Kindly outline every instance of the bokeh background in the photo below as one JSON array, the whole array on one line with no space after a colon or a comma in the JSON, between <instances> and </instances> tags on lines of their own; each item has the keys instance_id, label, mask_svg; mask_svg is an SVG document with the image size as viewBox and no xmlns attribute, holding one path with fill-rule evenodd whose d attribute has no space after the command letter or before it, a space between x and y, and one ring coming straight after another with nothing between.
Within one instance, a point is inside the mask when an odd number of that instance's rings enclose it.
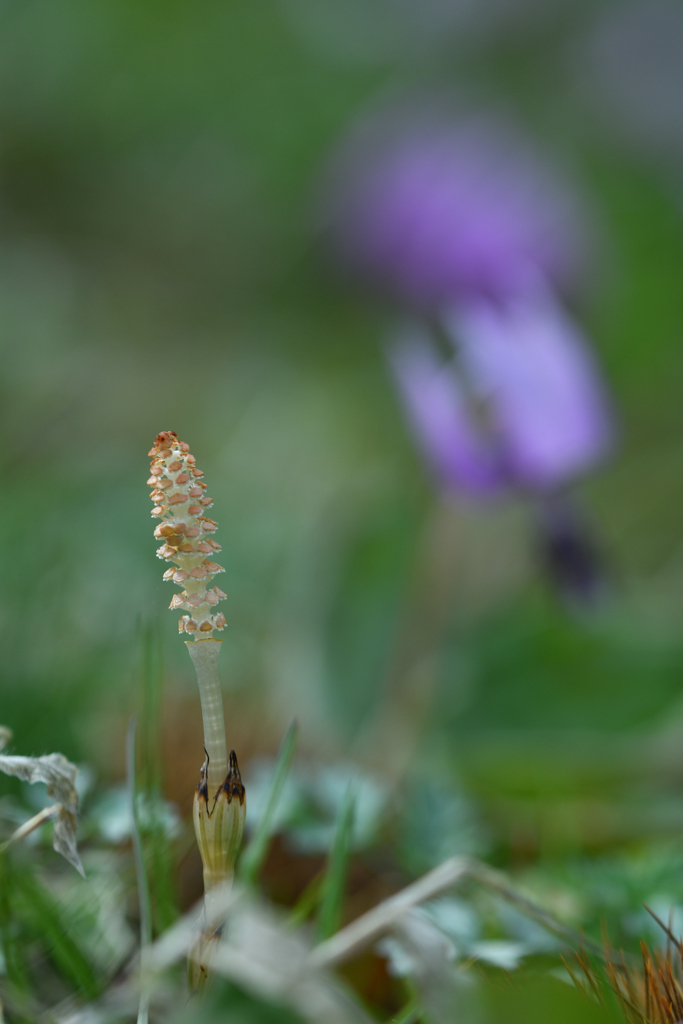
<instances>
[{"instance_id":1,"label":"bokeh background","mask_svg":"<svg viewBox=\"0 0 683 1024\"><path fill-rule=\"evenodd\" d=\"M201 2L31 0L0 5L0 403L2 478L1 718L22 754L58 750L89 768L98 792L123 780L125 724L139 704L141 636L154 623L164 660L163 743L166 796L187 815L202 751L195 686L155 552L147 493L147 453L158 430L172 429L191 444L216 503L227 622L222 664L230 742L241 756L247 790L296 715L303 775L364 773L378 791L392 793L406 772L422 796L400 835L367 838L367 849L389 846L401 871L414 874L459 851L475 851L546 889L574 893L573 921L588 928L604 917L622 942L647 929L640 901L683 902L683 188L683 14L678 4L503 0L280 0ZM581 191L594 228L589 279L573 309L600 362L618 421L618 442L610 459L575 488L610 580L608 599L580 614L560 599L540 567L529 501L512 491L483 504L440 493L414 446L383 354L387 307L337 273L321 224L320 186L340 137L377 100L425 89L452 90L482 106L504 106Z\"/></svg>"}]
</instances>

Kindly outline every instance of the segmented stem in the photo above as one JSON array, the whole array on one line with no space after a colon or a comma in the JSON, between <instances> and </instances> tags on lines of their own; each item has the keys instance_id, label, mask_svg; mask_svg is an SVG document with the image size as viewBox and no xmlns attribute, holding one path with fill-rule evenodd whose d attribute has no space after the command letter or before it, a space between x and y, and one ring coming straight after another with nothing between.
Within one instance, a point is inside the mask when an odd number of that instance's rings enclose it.
<instances>
[{"instance_id":1,"label":"segmented stem","mask_svg":"<svg viewBox=\"0 0 683 1024\"><path fill-rule=\"evenodd\" d=\"M195 667L200 694L204 733L204 742L208 758L207 782L209 795L211 800L225 780L228 772L228 760L222 698L218 667L218 662L222 641L212 638L186 642L187 648Z\"/></svg>"}]
</instances>

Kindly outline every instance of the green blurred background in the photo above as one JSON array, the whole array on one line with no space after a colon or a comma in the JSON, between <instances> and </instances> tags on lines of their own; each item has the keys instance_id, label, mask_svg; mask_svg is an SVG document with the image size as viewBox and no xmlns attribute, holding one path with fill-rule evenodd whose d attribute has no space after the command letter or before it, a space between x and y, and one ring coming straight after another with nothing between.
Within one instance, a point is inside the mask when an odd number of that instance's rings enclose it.
<instances>
[{"instance_id":1,"label":"green blurred background","mask_svg":"<svg viewBox=\"0 0 683 1024\"><path fill-rule=\"evenodd\" d=\"M164 750L168 795L186 811L202 752L194 685L155 551L147 492L147 453L158 430L172 429L191 444L215 500L228 625L222 654L230 741L245 759L272 754L291 716L300 718L302 756L329 764L343 758L391 780L406 768L475 808L482 849L507 868L582 863L592 879L604 857L640 857L654 848L675 849L683 833L683 230L680 149L648 145L620 130L593 59L595 27L620 4L351 0L224 0L213 2L3 0L0 6L0 395L2 487L1 721L13 729L18 753L61 751L111 783L122 778L125 721L138 702L141 621L159 623L165 660ZM535 557L532 511L521 497L477 507L437 495L408 437L382 354L385 311L348 290L329 267L320 233L317 196L322 169L341 133L377 96L424 86L449 88L509 107L579 183L593 212L596 242L591 281L575 311L596 347L618 412L620 439L613 460L578 489L613 580L611 600L589 617L568 615L544 580ZM441 855L458 848L457 824L442 834ZM677 873L665 893L683 889Z\"/></svg>"}]
</instances>

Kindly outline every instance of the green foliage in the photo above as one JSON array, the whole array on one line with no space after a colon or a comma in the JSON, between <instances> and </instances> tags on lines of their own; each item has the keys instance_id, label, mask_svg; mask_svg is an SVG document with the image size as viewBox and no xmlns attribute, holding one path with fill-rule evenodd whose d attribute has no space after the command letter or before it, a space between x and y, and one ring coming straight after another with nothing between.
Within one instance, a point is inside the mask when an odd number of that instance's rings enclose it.
<instances>
[{"instance_id":1,"label":"green foliage","mask_svg":"<svg viewBox=\"0 0 683 1024\"><path fill-rule=\"evenodd\" d=\"M600 1005L575 990L565 982L547 976L523 975L514 979L500 979L487 990L485 1000L486 1004L485 1019L487 1023L503 1019L510 1024L546 1024L551 1021L561 1024L573 1024L580 1021L584 1024L624 1024L625 1020L616 1004L605 990L606 1005Z\"/></svg>"},{"instance_id":2,"label":"green foliage","mask_svg":"<svg viewBox=\"0 0 683 1024\"><path fill-rule=\"evenodd\" d=\"M213 985L204 1001L193 1000L178 1014L169 1018L169 1024L208 1024L220 1018L222 1024L301 1024L301 1019L282 1007L250 996L232 984L219 980Z\"/></svg>"},{"instance_id":3,"label":"green foliage","mask_svg":"<svg viewBox=\"0 0 683 1024\"><path fill-rule=\"evenodd\" d=\"M161 632L157 623L147 623L141 630L142 665L140 693L141 697L139 756L139 764L135 799L137 808L141 800L144 804L145 816L139 816L136 823L143 845L153 929L156 935L170 927L178 915L175 879L174 875L176 854L174 844L169 841L169 831L163 804L163 765L161 749L161 731L163 711L163 691L164 671Z\"/></svg>"},{"instance_id":4,"label":"green foliage","mask_svg":"<svg viewBox=\"0 0 683 1024\"><path fill-rule=\"evenodd\" d=\"M5 928L10 932L6 955L13 983L33 994L42 987L35 968L30 973L18 957L19 935L22 946L27 949L36 942L40 950L40 956L49 958L53 966L80 995L92 999L100 993L102 984L91 964L85 947L79 940L80 927L71 907L66 903L55 899L30 866L14 865L9 871L7 865L8 858L3 858L7 898L5 905Z\"/></svg>"},{"instance_id":5,"label":"green foliage","mask_svg":"<svg viewBox=\"0 0 683 1024\"><path fill-rule=\"evenodd\" d=\"M329 681L328 701L333 715L350 735L375 711L378 698L386 684L386 676L400 629L399 617L414 543L416 523L405 506L400 511L384 507L377 510L366 510L363 520L348 529L343 562L339 568L336 590L329 611L325 632Z\"/></svg>"}]
</instances>

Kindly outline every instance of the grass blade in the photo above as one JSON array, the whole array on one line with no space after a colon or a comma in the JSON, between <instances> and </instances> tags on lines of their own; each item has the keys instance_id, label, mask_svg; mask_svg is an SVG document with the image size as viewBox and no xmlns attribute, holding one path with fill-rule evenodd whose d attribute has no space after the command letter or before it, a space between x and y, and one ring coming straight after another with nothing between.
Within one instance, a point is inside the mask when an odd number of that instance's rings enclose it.
<instances>
[{"instance_id":1,"label":"grass blade","mask_svg":"<svg viewBox=\"0 0 683 1024\"><path fill-rule=\"evenodd\" d=\"M341 920L348 862L350 856L355 813L355 805L356 799L354 789L350 784L340 807L335 833L326 872L321 889L321 900L318 924L319 937L321 941L328 938L338 930Z\"/></svg>"},{"instance_id":2,"label":"grass blade","mask_svg":"<svg viewBox=\"0 0 683 1024\"><path fill-rule=\"evenodd\" d=\"M138 750L136 788L144 802L144 815L139 815L147 868L153 931L159 934L172 925L178 916L178 911L174 879L175 849L168 836L163 804L163 764L161 734L164 694L164 671L160 624L155 620L139 624L140 657L140 711L137 730L137 744Z\"/></svg>"},{"instance_id":3,"label":"grass blade","mask_svg":"<svg viewBox=\"0 0 683 1024\"><path fill-rule=\"evenodd\" d=\"M20 913L43 943L50 958L61 972L80 993L90 999L95 998L100 994L101 986L89 961L76 937L76 931L71 922L65 919L66 907L56 901L38 879L28 870L14 872L13 878L14 891L21 903Z\"/></svg>"},{"instance_id":4,"label":"grass blade","mask_svg":"<svg viewBox=\"0 0 683 1024\"><path fill-rule=\"evenodd\" d=\"M22 993L30 991L30 977L25 952L17 933L16 910L13 897L16 891L11 858L0 854L0 949L4 962L4 979Z\"/></svg>"},{"instance_id":5,"label":"grass blade","mask_svg":"<svg viewBox=\"0 0 683 1024\"><path fill-rule=\"evenodd\" d=\"M422 1017L422 1012L420 1004L417 997L413 997L398 1015L392 1018L392 1024L415 1024Z\"/></svg>"},{"instance_id":6,"label":"grass blade","mask_svg":"<svg viewBox=\"0 0 683 1024\"><path fill-rule=\"evenodd\" d=\"M282 742L275 767L271 788L264 814L249 845L243 854L240 870L240 876L243 881L254 884L267 854L268 846L272 834L275 816L286 779L289 773L298 735L298 723L294 719L288 729Z\"/></svg>"},{"instance_id":7,"label":"grass blade","mask_svg":"<svg viewBox=\"0 0 683 1024\"><path fill-rule=\"evenodd\" d=\"M143 974L148 951L152 943L152 925L150 893L140 830L137 806L137 788L136 779L137 725L136 718L133 714L130 719L127 732L126 754L127 766L127 783L129 792L132 823L131 831L139 905L140 924L141 974ZM149 1001L144 988L141 993L138 1014L138 1024L147 1024L148 1020Z\"/></svg>"},{"instance_id":8,"label":"grass blade","mask_svg":"<svg viewBox=\"0 0 683 1024\"><path fill-rule=\"evenodd\" d=\"M324 878L324 873L320 872L313 877L299 897L289 914L288 923L291 928L296 928L300 927L312 916L320 901L320 897L321 889Z\"/></svg>"}]
</instances>

